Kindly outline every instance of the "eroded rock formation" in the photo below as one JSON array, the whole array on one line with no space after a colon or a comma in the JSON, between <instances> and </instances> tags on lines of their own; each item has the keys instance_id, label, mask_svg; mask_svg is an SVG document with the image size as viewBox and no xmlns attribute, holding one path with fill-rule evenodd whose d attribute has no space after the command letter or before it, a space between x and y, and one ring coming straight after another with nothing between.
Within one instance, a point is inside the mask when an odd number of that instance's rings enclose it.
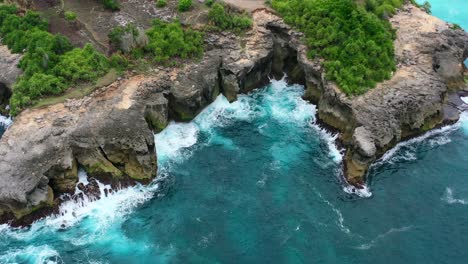
<instances>
[{"instance_id":1,"label":"eroded rock formation","mask_svg":"<svg viewBox=\"0 0 468 264\"><path fill-rule=\"evenodd\" d=\"M147 182L156 176L156 156L153 132L163 129L170 120L190 120L221 93L231 101L236 100L238 93L246 93L268 82L270 77L287 73L291 82L304 83L307 88L305 97L318 105L318 117L325 123L341 132L341 140L347 149L345 164L348 180L355 184L361 183L370 164L400 140L424 132L443 122L446 107L444 105L449 89L456 89L463 85L462 62L468 53L466 32L450 30L446 24L408 5L391 20L397 29L396 52L400 66L392 78L362 96L348 98L332 83L325 81L322 60L309 61L306 56L306 48L300 41L302 35L292 30L278 17L266 9L254 11L254 28L241 38L229 33L208 34L206 40L206 53L201 61L188 64L181 68L155 69L148 75L125 78L86 97L40 109L26 110L17 117L14 124L0 140L0 213L18 219L39 209L50 207L59 194L72 191L78 180L77 167L83 167L91 177L110 182L140 181ZM457 120L456 112L450 119Z\"/></svg>"}]
</instances>

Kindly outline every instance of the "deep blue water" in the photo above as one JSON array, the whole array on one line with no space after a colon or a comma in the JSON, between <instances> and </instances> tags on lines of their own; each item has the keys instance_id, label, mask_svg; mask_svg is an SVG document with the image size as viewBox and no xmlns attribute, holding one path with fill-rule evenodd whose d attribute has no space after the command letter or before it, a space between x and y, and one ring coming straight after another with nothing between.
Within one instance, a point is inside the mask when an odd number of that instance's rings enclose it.
<instances>
[{"instance_id":1,"label":"deep blue water","mask_svg":"<svg viewBox=\"0 0 468 264\"><path fill-rule=\"evenodd\" d=\"M315 107L301 99L303 88L299 86L286 86L285 82L278 81L230 104L221 96L192 122L185 124L173 123L156 137L161 179L148 186L130 188L96 202L70 203L62 205L63 216L50 218L36 223L29 229L14 230L6 226L0 226L0 263L166 263L466 263L468 238L468 115L455 125L438 130L424 136L399 145L371 169L368 185L373 195L369 198L348 194L346 187L340 180L341 155L333 143L333 138L314 124ZM86 182L86 175L80 172L81 181Z\"/></svg>"}]
</instances>

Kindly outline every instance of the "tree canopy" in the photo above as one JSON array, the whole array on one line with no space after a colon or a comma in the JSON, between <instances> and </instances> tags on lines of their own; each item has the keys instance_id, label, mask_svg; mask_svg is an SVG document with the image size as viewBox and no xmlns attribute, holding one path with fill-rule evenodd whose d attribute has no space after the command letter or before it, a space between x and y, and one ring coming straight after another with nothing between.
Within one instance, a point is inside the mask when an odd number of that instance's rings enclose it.
<instances>
[{"instance_id":1,"label":"tree canopy","mask_svg":"<svg viewBox=\"0 0 468 264\"><path fill-rule=\"evenodd\" d=\"M320 57L325 59L326 78L335 81L346 94L351 95L362 94L380 82L391 77L392 72L396 70L394 58L394 47L393 42L395 34L386 18L394 13L396 9L403 4L403 0L369 0L356 2L352 0L273 0L272 5L284 18L287 23L292 25L305 34L305 42L309 49L308 54L310 58Z\"/></svg>"}]
</instances>

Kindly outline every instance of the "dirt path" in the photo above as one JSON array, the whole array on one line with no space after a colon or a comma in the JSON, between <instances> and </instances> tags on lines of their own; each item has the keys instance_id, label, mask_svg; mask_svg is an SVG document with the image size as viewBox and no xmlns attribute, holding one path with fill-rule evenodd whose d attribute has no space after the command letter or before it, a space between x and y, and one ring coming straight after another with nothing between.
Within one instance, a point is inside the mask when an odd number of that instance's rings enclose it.
<instances>
[{"instance_id":1,"label":"dirt path","mask_svg":"<svg viewBox=\"0 0 468 264\"><path fill-rule=\"evenodd\" d=\"M263 8L265 7L264 0L223 0L227 3L240 8L245 9L249 11L252 11L258 8Z\"/></svg>"}]
</instances>

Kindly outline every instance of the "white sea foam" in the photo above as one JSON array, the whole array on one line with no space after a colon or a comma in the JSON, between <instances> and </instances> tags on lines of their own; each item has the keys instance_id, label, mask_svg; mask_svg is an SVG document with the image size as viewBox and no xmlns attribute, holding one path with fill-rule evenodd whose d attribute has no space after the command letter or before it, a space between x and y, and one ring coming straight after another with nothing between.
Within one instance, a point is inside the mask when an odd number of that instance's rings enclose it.
<instances>
[{"instance_id":1,"label":"white sea foam","mask_svg":"<svg viewBox=\"0 0 468 264\"><path fill-rule=\"evenodd\" d=\"M12 123L13 122L11 118L12 117L7 117L0 115L0 126L7 127L9 127Z\"/></svg>"},{"instance_id":2,"label":"white sea foam","mask_svg":"<svg viewBox=\"0 0 468 264\"><path fill-rule=\"evenodd\" d=\"M198 140L199 128L193 123L170 123L168 127L158 134L155 135L155 141L156 147L158 154L158 159L163 161L168 160L181 161L187 156L182 153L183 150L192 146L196 144Z\"/></svg>"},{"instance_id":3,"label":"white sea foam","mask_svg":"<svg viewBox=\"0 0 468 264\"><path fill-rule=\"evenodd\" d=\"M461 100L466 104L468 104L468 97L461 97Z\"/></svg>"},{"instance_id":4,"label":"white sea foam","mask_svg":"<svg viewBox=\"0 0 468 264\"><path fill-rule=\"evenodd\" d=\"M366 185L364 185L360 188L358 188L349 184L347 184L343 187L343 191L349 194L357 195L358 196L364 198L368 198L372 196L373 195L368 186Z\"/></svg>"},{"instance_id":5,"label":"white sea foam","mask_svg":"<svg viewBox=\"0 0 468 264\"><path fill-rule=\"evenodd\" d=\"M154 192L159 188L156 182L149 186L138 186L108 193L107 198L104 192L104 188L109 190L112 188L99 182L98 183L101 193L101 199L96 201L86 196L77 202L73 200L65 201L60 207L58 216L53 216L47 217L44 221L45 225L56 229L60 229L72 226L84 219L85 217L92 216L93 220L97 226L104 228L115 221L120 219L132 212L134 208L148 200L154 196Z\"/></svg>"},{"instance_id":6,"label":"white sea foam","mask_svg":"<svg viewBox=\"0 0 468 264\"><path fill-rule=\"evenodd\" d=\"M317 125L314 124L315 129L318 131L320 136L327 144L329 151L328 155L332 158L335 163L341 163L343 158L344 153L344 149L338 149L337 144L336 146L336 141L339 135L337 134L332 134L325 130L325 129L321 128Z\"/></svg>"},{"instance_id":7,"label":"white sea foam","mask_svg":"<svg viewBox=\"0 0 468 264\"><path fill-rule=\"evenodd\" d=\"M453 189L449 187L447 187L444 195L441 199L449 204L460 204L464 205L468 204L468 201L464 200L465 199L460 199L454 198Z\"/></svg>"},{"instance_id":8,"label":"white sea foam","mask_svg":"<svg viewBox=\"0 0 468 264\"><path fill-rule=\"evenodd\" d=\"M416 160L416 144L421 142L426 141L432 146L438 146L446 144L450 142L450 140L447 136L447 134L454 131L458 129L460 125L460 121L454 125L445 126L441 128L435 129L424 134L418 137L413 138L409 140L398 143L395 147L385 153L381 159L379 160L378 164L385 162L393 163L397 161L404 160ZM408 149L403 153L399 152L403 148ZM398 156L394 155L398 153Z\"/></svg>"},{"instance_id":9,"label":"white sea foam","mask_svg":"<svg viewBox=\"0 0 468 264\"><path fill-rule=\"evenodd\" d=\"M461 114L459 122L458 122L461 127L461 128L465 135L468 135L468 111L467 113L466 111ZM468 97L464 97L467 98L468 98Z\"/></svg>"},{"instance_id":10,"label":"white sea foam","mask_svg":"<svg viewBox=\"0 0 468 264\"><path fill-rule=\"evenodd\" d=\"M375 246L377 242L378 242L384 239L388 236L394 233L406 232L412 229L412 226L404 226L406 227L396 228L392 228L386 232L382 234L379 235L370 241L370 242L359 245L356 249L363 250L367 250Z\"/></svg>"},{"instance_id":11,"label":"white sea foam","mask_svg":"<svg viewBox=\"0 0 468 264\"><path fill-rule=\"evenodd\" d=\"M42 246L28 246L24 248L10 250L4 253L0 253L0 263L45 263L49 264L56 263L63 263L58 252L54 249L47 245Z\"/></svg>"}]
</instances>

